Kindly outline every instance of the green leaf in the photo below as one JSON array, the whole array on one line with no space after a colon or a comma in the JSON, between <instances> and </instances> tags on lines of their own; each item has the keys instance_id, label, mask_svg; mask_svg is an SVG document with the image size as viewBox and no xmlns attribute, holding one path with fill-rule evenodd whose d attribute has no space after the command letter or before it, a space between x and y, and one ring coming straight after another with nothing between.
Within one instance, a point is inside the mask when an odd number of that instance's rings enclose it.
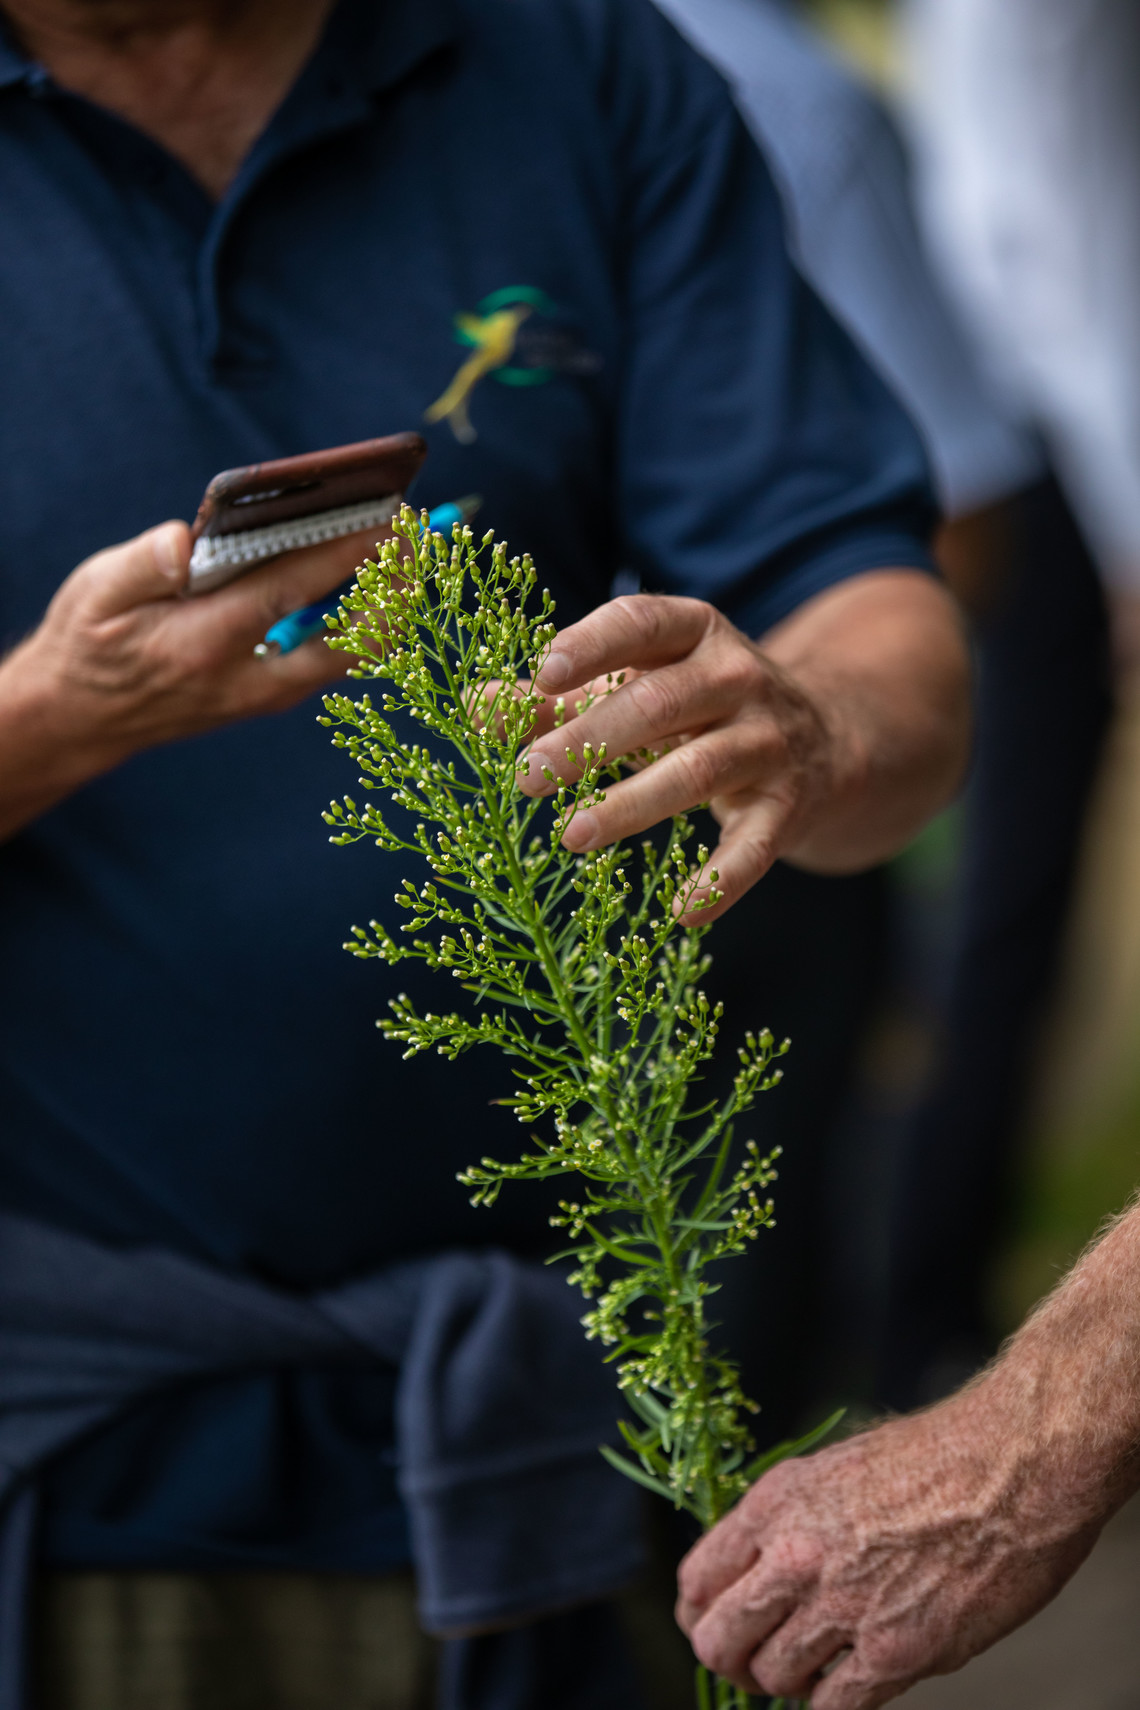
<instances>
[{"instance_id":1,"label":"green leaf","mask_svg":"<svg viewBox=\"0 0 1140 1710\"><path fill-rule=\"evenodd\" d=\"M659 1426L669 1418L669 1410L664 1406L648 1391L639 1394L627 1391L626 1399L631 1409L650 1425Z\"/></svg>"},{"instance_id":2,"label":"green leaf","mask_svg":"<svg viewBox=\"0 0 1140 1710\"><path fill-rule=\"evenodd\" d=\"M621 1456L608 1445L602 1445L600 1451L604 1458L625 1476L657 1494L663 1496L672 1502L675 1494L663 1483Z\"/></svg>"}]
</instances>

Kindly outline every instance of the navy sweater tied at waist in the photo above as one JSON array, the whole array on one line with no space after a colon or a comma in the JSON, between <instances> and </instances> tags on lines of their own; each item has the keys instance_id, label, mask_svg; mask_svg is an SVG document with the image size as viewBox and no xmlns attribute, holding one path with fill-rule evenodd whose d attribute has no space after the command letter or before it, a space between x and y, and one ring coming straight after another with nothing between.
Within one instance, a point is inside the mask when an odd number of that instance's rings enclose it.
<instances>
[{"instance_id":1,"label":"navy sweater tied at waist","mask_svg":"<svg viewBox=\"0 0 1140 1710\"><path fill-rule=\"evenodd\" d=\"M579 1327L580 1301L558 1273L499 1251L452 1252L391 1266L333 1290L298 1296L161 1249L118 1250L30 1220L0 1214L0 1710L28 1710L25 1627L35 1547L36 1474L47 1461L159 1390L245 1371L308 1364L388 1362L399 1367L395 1421L399 1488L408 1512L422 1625L442 1636L524 1622L555 1609L604 1597L627 1583L641 1564L636 1492L602 1460L597 1446L614 1435L614 1383Z\"/></svg>"}]
</instances>

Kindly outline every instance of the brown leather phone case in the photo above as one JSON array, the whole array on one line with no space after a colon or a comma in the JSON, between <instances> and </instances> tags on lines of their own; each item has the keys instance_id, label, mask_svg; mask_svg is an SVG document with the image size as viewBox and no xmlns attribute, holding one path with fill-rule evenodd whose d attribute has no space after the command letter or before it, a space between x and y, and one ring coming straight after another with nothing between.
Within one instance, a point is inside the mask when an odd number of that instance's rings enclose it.
<instances>
[{"instance_id":1,"label":"brown leather phone case","mask_svg":"<svg viewBox=\"0 0 1140 1710\"><path fill-rule=\"evenodd\" d=\"M258 562L279 552L387 522L425 458L427 447L420 434L408 432L220 472L209 482L191 532L195 545L191 565L190 592L200 592L223 584Z\"/></svg>"}]
</instances>

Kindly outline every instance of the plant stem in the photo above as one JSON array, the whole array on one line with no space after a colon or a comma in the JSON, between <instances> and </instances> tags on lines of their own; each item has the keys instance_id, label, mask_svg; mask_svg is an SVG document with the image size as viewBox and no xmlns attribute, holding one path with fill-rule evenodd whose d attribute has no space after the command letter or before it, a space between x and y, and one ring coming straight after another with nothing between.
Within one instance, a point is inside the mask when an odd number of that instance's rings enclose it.
<instances>
[{"instance_id":1,"label":"plant stem","mask_svg":"<svg viewBox=\"0 0 1140 1710\"><path fill-rule=\"evenodd\" d=\"M750 1139L738 1167L730 1162L734 1120L779 1074L765 1077L774 1052L770 1034L745 1034L733 1093L718 1105L689 1097L694 1080L713 1056L721 1012L699 992L701 927L681 922L707 851L685 854L692 827L681 815L663 840L642 843L642 874L624 874L633 849L574 855L560 843L567 820L621 772L602 752L568 753L580 777L577 785L555 785L560 819L547 838L537 835L541 801L522 798L517 768L542 697L518 680L534 680L554 634L552 598L544 590L537 617L525 610L535 583L534 567L497 545L485 567L468 529L456 529L451 550L405 508L389 541L344 601L334 645L359 658L364 640L373 665L352 671L394 683L381 708L333 693L325 721L357 732L336 738L415 823L414 837L372 803L361 814L350 797L324 815L342 843L372 836L383 850L423 857L434 877L418 886L405 876L395 902L410 913L401 941L379 921L354 929L349 951L395 963L410 957L459 979L480 1013L422 1014L401 994L382 1028L411 1055L431 1049L453 1059L476 1042L494 1044L514 1059L521 1090L502 1100L525 1123L554 1119L554 1134L532 1133L530 1150L511 1163L485 1158L460 1174L477 1204L490 1204L506 1182L574 1175L585 1189L550 1222L569 1231L572 1279L591 1304L583 1323L609 1350L630 1410L620 1430L640 1465L604 1448L614 1464L711 1527L746 1488L752 1444L736 1366L709 1351L703 1269L744 1248L771 1219L770 1162ZM701 1668L696 1677L698 1710L747 1710L748 1694ZM387 721L390 712L411 714L425 737L409 744ZM440 741L451 744L451 762L438 759Z\"/></svg>"}]
</instances>

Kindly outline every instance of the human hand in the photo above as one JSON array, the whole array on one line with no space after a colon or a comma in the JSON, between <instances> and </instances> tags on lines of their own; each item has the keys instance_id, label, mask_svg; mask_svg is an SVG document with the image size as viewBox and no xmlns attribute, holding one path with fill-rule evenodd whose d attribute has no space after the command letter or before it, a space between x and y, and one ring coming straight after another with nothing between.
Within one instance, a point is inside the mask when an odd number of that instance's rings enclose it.
<instances>
[{"instance_id":1,"label":"human hand","mask_svg":"<svg viewBox=\"0 0 1140 1710\"><path fill-rule=\"evenodd\" d=\"M84 727L84 742L117 758L136 750L189 736L234 721L287 708L346 672L348 660L324 647L321 636L284 657L255 658L253 650L275 620L339 586L374 545L373 531L281 555L212 593L185 599L191 541L185 524L173 521L87 559L62 583L37 630L12 657L25 676L39 678L42 699L56 702L67 722Z\"/></svg>"},{"instance_id":2,"label":"human hand","mask_svg":"<svg viewBox=\"0 0 1140 1710\"><path fill-rule=\"evenodd\" d=\"M212 593L185 598L191 543L186 524L172 521L86 559L59 587L39 627L0 665L0 835L6 834L84 782L145 748L191 736L239 720L284 710L344 675L352 661L342 652L329 651L320 635L287 655L258 659L252 650L275 620L335 589L376 545L374 530L284 554Z\"/></svg>"},{"instance_id":3,"label":"human hand","mask_svg":"<svg viewBox=\"0 0 1140 1710\"><path fill-rule=\"evenodd\" d=\"M874 1710L925 1676L952 1671L1027 1619L1053 1597L1091 1549L1105 1517L1068 1498L1042 1443L1009 1427L1010 1414L992 1377L925 1414L893 1421L805 1459L787 1461L766 1474L682 1562L677 1616L702 1663L745 1689L810 1701L811 1710Z\"/></svg>"},{"instance_id":4,"label":"human hand","mask_svg":"<svg viewBox=\"0 0 1140 1710\"><path fill-rule=\"evenodd\" d=\"M665 818L708 802L722 833L691 900L706 900L714 885L723 898L694 917L708 921L740 897L792 843L835 784L840 748L816 704L791 676L709 604L683 596L622 596L558 633L535 686L545 695L521 788L530 795L547 795L580 772L566 755L604 744L611 759L651 750L657 757L605 791L605 802L575 815L562 837L567 847L582 852L632 836ZM625 674L622 683L575 717L575 699L606 689L606 674ZM563 698L570 717L555 731L556 698Z\"/></svg>"}]
</instances>

